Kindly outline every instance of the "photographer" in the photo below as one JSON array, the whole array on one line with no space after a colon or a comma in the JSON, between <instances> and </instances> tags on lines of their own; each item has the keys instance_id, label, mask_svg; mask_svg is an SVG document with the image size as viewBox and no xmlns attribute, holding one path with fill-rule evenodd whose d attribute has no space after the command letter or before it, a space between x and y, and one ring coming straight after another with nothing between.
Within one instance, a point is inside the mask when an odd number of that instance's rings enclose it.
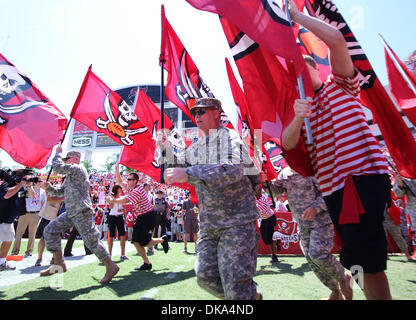
<instances>
[{"instance_id":1,"label":"photographer","mask_svg":"<svg viewBox=\"0 0 416 320\"><path fill-rule=\"evenodd\" d=\"M26 214L19 217L16 232L15 240L14 245L12 251L12 255L18 255L20 250L21 240L27 228L28 228L28 239L27 248L25 254L26 257L32 256L32 253L34 245L37 227L40 219L39 212L46 202L46 193L41 187L42 180L36 177L28 179L31 181L27 188L27 192L25 201L26 203Z\"/></svg>"},{"instance_id":2,"label":"photographer","mask_svg":"<svg viewBox=\"0 0 416 320\"><path fill-rule=\"evenodd\" d=\"M1 170L0 183L0 240L1 244L0 249L0 271L15 270L15 267L7 264L6 259L8 252L14 239L15 233L13 223L15 219L25 211L24 205L24 201L22 201L21 193L22 189L29 184L26 180L22 179L17 183L13 179L13 177L9 176L5 171ZM23 177L28 179L28 176Z\"/></svg>"}]
</instances>

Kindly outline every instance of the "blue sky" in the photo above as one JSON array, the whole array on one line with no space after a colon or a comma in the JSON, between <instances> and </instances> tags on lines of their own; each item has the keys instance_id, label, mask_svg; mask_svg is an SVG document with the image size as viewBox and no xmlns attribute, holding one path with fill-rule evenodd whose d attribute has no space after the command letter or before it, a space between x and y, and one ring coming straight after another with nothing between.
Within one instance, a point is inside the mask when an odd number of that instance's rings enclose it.
<instances>
[{"instance_id":1,"label":"blue sky","mask_svg":"<svg viewBox=\"0 0 416 320\"><path fill-rule=\"evenodd\" d=\"M227 113L235 112L224 61L225 56L232 62L231 54L216 15L196 10L183 0L116 0L28 0L10 1L0 0L0 52L32 79L45 94L68 116L89 65L93 64L93 71L108 85L114 89L134 84L160 83L160 68L158 64L160 45L160 5L164 3L168 19L192 57L206 82L216 96L223 101ZM377 35L381 33L402 60L416 48L414 33L416 29L416 20L414 16L416 5L414 0L391 1L383 0L334 0L337 6L362 46L382 83L387 85L383 47ZM4 165L14 165L9 156L2 151L0 155Z\"/></svg>"}]
</instances>

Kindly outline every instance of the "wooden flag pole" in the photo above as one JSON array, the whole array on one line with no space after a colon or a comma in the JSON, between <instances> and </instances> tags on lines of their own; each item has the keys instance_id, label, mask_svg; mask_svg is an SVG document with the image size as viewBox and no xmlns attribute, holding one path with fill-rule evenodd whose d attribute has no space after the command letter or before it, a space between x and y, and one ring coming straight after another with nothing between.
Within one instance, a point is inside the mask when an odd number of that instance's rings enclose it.
<instances>
[{"instance_id":1,"label":"wooden flag pole","mask_svg":"<svg viewBox=\"0 0 416 320\"><path fill-rule=\"evenodd\" d=\"M311 145L314 143L311 131L310 123L310 119L308 118L304 118L304 122L306 130L307 138L307 143ZM304 89L302 74L301 73L297 79L300 97L302 99L306 99ZM288 20L291 26L293 26L288 6L288 2L289 1L285 0L285 9L287 17Z\"/></svg>"}]
</instances>

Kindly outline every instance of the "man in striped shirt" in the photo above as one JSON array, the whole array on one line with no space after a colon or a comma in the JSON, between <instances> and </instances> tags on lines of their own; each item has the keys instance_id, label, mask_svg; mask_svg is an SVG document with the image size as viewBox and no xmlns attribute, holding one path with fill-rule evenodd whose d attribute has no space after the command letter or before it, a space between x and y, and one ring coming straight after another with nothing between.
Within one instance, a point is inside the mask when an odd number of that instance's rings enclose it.
<instances>
[{"instance_id":1,"label":"man in striped shirt","mask_svg":"<svg viewBox=\"0 0 416 320\"><path fill-rule=\"evenodd\" d=\"M309 117L314 144L307 146L307 151L324 198L330 212L331 218L343 241L340 259L345 268L352 270L362 270L364 283L362 287L367 299L391 299L388 281L384 271L387 267L387 241L383 228L383 213L390 200L390 185L387 163L374 136L372 135L361 107L359 79L349 54L346 42L341 32L331 25L298 11L293 1L290 0L290 13L293 21L310 30L328 46L332 73L326 82L321 81L317 64L309 57L305 57L306 65L310 75L315 92L314 97L305 100L299 99L294 102L295 117L284 130L282 136L283 149L289 150L295 148L301 138L306 142L303 121L305 117Z\"/></svg>"},{"instance_id":2,"label":"man in striped shirt","mask_svg":"<svg viewBox=\"0 0 416 320\"><path fill-rule=\"evenodd\" d=\"M116 164L116 171L117 183L124 186L125 190L128 191L127 195L116 199L111 197L108 200L109 203L119 203L123 204L130 203L133 205L133 213L137 215L136 221L133 227L132 242L140 256L142 257L144 264L135 270L148 270L152 269L152 265L150 262L146 252L145 247L152 247L158 244L162 244L165 253L167 253L169 249L167 236L165 235L160 238L152 238L153 231L155 223L155 216L153 210L153 206L149 200L148 196L141 185L138 184L139 180L137 173L130 173L127 179L127 184L122 180L119 169L119 164Z\"/></svg>"},{"instance_id":3,"label":"man in striped shirt","mask_svg":"<svg viewBox=\"0 0 416 320\"><path fill-rule=\"evenodd\" d=\"M267 195L263 194L259 199L256 199L256 205L258 210L261 217L260 231L261 233L262 239L265 244L270 246L272 254L272 258L269 262L274 263L279 262L276 254L277 250L277 240L273 240L273 234L275 229L276 223L276 217L273 211L270 207L270 204Z\"/></svg>"}]
</instances>

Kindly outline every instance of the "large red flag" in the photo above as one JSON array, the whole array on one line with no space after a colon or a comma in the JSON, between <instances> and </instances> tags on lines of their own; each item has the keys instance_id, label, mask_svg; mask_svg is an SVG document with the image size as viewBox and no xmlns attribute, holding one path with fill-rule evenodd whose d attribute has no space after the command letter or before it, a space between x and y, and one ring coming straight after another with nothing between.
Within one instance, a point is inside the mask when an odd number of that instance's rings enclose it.
<instances>
[{"instance_id":1,"label":"large red flag","mask_svg":"<svg viewBox=\"0 0 416 320\"><path fill-rule=\"evenodd\" d=\"M237 109L239 118L239 133L248 148L250 156L259 171L264 171L267 175L267 179L270 181L276 179L277 175L271 162L266 150L262 144L262 139L261 134L256 137L254 135L252 121L246 101L244 93L237 81L227 58L225 60L230 86Z\"/></svg>"},{"instance_id":2,"label":"large red flag","mask_svg":"<svg viewBox=\"0 0 416 320\"><path fill-rule=\"evenodd\" d=\"M154 156L154 142L152 136L147 127L143 124L138 116L118 94L110 89L107 85L92 72L90 67L86 75L78 96L71 113L71 117L82 123L91 129L97 132L104 133L116 142L125 147L133 150L137 153L138 161L152 161Z\"/></svg>"},{"instance_id":3,"label":"large red flag","mask_svg":"<svg viewBox=\"0 0 416 320\"><path fill-rule=\"evenodd\" d=\"M276 1L264 0L185 0L198 9L218 14L228 19L234 24L255 42L271 53L294 62L296 75L300 74L304 67L304 63L298 47L290 24L285 13L280 8Z\"/></svg>"},{"instance_id":4,"label":"large red flag","mask_svg":"<svg viewBox=\"0 0 416 320\"><path fill-rule=\"evenodd\" d=\"M408 69L386 42L384 42L385 47L385 58L390 90L397 104L409 120L416 126L416 80L413 74ZM407 80L403 77L402 72L407 78ZM393 56L392 58L388 51L388 49Z\"/></svg>"},{"instance_id":5,"label":"large red flag","mask_svg":"<svg viewBox=\"0 0 416 320\"><path fill-rule=\"evenodd\" d=\"M296 89L296 80L294 72L290 72L291 64L279 59L252 40L236 26L228 20L222 17L221 22L239 72L243 82L244 93L252 123L252 130L261 130L264 143L274 138L280 144L280 139L283 128L291 121L294 115L293 108L294 100L298 97L298 93ZM298 172L306 176L313 174L309 159L301 143L298 149L288 152L285 156L291 167ZM311 86L305 86L307 92ZM309 80L308 76L303 79ZM286 63L286 67L282 63Z\"/></svg>"},{"instance_id":6,"label":"large red flag","mask_svg":"<svg viewBox=\"0 0 416 320\"><path fill-rule=\"evenodd\" d=\"M349 48L350 54L356 68L359 72L361 91L361 98L363 105L372 111L374 119L378 125L390 154L394 161L398 170L402 176L409 178L416 178L416 143L410 131L385 90L381 83L378 79L368 59L357 40L335 5L332 0L306 0L306 7L309 14L338 27L343 34Z\"/></svg>"},{"instance_id":7,"label":"large red flag","mask_svg":"<svg viewBox=\"0 0 416 320\"><path fill-rule=\"evenodd\" d=\"M39 89L26 75L21 72L0 53L0 148L7 152L13 160L28 167L34 167L39 169L45 167L52 151L53 147L62 139L64 131L68 122L65 116Z\"/></svg>"},{"instance_id":8,"label":"large red flag","mask_svg":"<svg viewBox=\"0 0 416 320\"><path fill-rule=\"evenodd\" d=\"M135 169L149 176L160 183L161 179L161 174L160 161L161 156L158 149L154 148L152 153L153 157L152 160L144 161L137 155L137 151L130 148L124 148L120 157L120 163L127 167ZM134 108L135 112L143 123L152 133L153 139L156 140L157 134L161 129L161 114L159 109L147 95L144 91L139 90L136 103ZM164 126L167 130L167 136L173 148L175 154L182 152L191 144L174 126L170 119L164 114ZM191 194L191 199L193 203L197 203L197 199L195 187L186 183L176 183L172 185L189 190Z\"/></svg>"},{"instance_id":9,"label":"large red flag","mask_svg":"<svg viewBox=\"0 0 416 320\"><path fill-rule=\"evenodd\" d=\"M210 97L214 98L214 95L203 79L198 69L187 51L171 26L165 15L163 5L162 7L162 29L160 63L164 62L163 67L168 73L168 77L166 87L166 94L167 98L186 114L194 123L196 123L189 110L195 103L196 99L206 97ZM222 111L221 119L221 123L228 128L233 128L226 114Z\"/></svg>"}]
</instances>

